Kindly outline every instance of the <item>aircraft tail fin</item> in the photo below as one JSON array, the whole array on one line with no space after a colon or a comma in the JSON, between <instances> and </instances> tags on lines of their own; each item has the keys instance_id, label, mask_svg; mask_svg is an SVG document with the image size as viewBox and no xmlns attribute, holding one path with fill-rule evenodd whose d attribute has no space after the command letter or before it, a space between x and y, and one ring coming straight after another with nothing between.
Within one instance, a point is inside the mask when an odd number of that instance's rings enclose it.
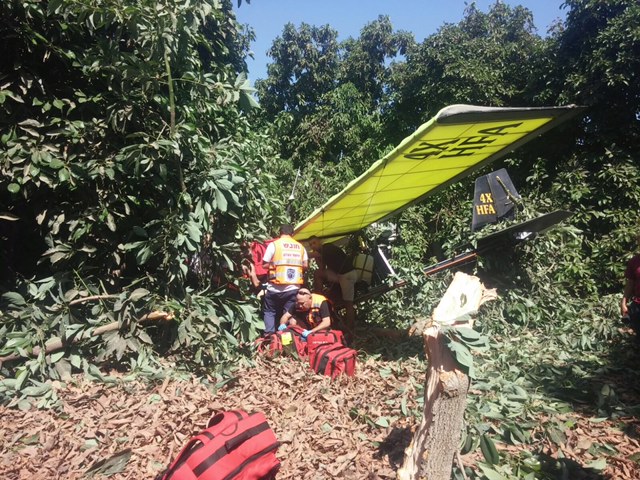
<instances>
[{"instance_id":1,"label":"aircraft tail fin","mask_svg":"<svg viewBox=\"0 0 640 480\"><path fill-rule=\"evenodd\" d=\"M513 219L515 215L517 205L520 203L521 199L506 170L504 168L480 177L476 179L475 184L473 208L472 231L476 231L490 223L495 223L503 219Z\"/></svg>"}]
</instances>

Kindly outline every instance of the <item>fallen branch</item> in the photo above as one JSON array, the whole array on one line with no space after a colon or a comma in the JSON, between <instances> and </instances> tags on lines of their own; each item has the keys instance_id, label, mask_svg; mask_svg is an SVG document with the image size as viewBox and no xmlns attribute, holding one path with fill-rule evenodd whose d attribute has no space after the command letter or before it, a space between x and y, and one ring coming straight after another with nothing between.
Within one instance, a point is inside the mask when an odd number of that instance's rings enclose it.
<instances>
[{"instance_id":1,"label":"fallen branch","mask_svg":"<svg viewBox=\"0 0 640 480\"><path fill-rule=\"evenodd\" d=\"M111 322L111 323L81 332L70 339L64 339L57 337L51 339L46 342L44 346L44 352L46 356L69 345L77 343L82 340L102 335L106 333L118 330L120 327L120 322ZM157 311L153 311L138 319L138 323L145 324L154 323L160 321L172 321L175 315L171 312ZM0 357L0 367L6 362L10 362L26 358L33 358L39 356L43 348L36 346L32 350L27 356L16 354Z\"/></svg>"},{"instance_id":2,"label":"fallen branch","mask_svg":"<svg viewBox=\"0 0 640 480\"><path fill-rule=\"evenodd\" d=\"M69 303L70 306L87 302L95 300L108 299L118 298L118 295L110 295L107 294L103 295L96 295L79 298L71 301Z\"/></svg>"}]
</instances>

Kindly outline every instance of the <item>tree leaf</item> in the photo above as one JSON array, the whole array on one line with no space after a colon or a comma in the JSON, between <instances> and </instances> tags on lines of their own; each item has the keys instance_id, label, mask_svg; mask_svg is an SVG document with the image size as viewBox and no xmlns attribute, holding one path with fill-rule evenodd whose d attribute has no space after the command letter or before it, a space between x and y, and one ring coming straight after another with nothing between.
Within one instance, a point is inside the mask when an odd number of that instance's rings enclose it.
<instances>
[{"instance_id":1,"label":"tree leaf","mask_svg":"<svg viewBox=\"0 0 640 480\"><path fill-rule=\"evenodd\" d=\"M136 261L138 265L144 265L153 254L153 253L149 247L150 246L144 246L137 252L136 257Z\"/></svg>"},{"instance_id":2,"label":"tree leaf","mask_svg":"<svg viewBox=\"0 0 640 480\"><path fill-rule=\"evenodd\" d=\"M480 447L483 455L486 461L491 465L498 464L500 459L498 452L492 439L485 434L482 434L480 441Z\"/></svg>"},{"instance_id":3,"label":"tree leaf","mask_svg":"<svg viewBox=\"0 0 640 480\"><path fill-rule=\"evenodd\" d=\"M390 426L389 421L387 417L380 417L375 421L375 425L380 426L378 427L386 428Z\"/></svg>"},{"instance_id":4,"label":"tree leaf","mask_svg":"<svg viewBox=\"0 0 640 480\"><path fill-rule=\"evenodd\" d=\"M50 359L51 363L55 363L65 356L65 352L64 351L60 351L51 354Z\"/></svg>"},{"instance_id":5,"label":"tree leaf","mask_svg":"<svg viewBox=\"0 0 640 480\"><path fill-rule=\"evenodd\" d=\"M26 305L26 301L22 295L16 292L7 292L2 295L2 299L10 305L18 307Z\"/></svg>"},{"instance_id":6,"label":"tree leaf","mask_svg":"<svg viewBox=\"0 0 640 480\"><path fill-rule=\"evenodd\" d=\"M49 163L49 167L57 170L65 166L65 163L59 159L57 158L52 158Z\"/></svg>"},{"instance_id":7,"label":"tree leaf","mask_svg":"<svg viewBox=\"0 0 640 480\"><path fill-rule=\"evenodd\" d=\"M470 368L473 366L473 357L471 353L467 347L461 343L454 341L449 341L448 346L454 355L455 359L461 365Z\"/></svg>"},{"instance_id":8,"label":"tree leaf","mask_svg":"<svg viewBox=\"0 0 640 480\"><path fill-rule=\"evenodd\" d=\"M149 295L150 291L144 288L137 288L130 294L129 299L130 301L134 302L148 295Z\"/></svg>"},{"instance_id":9,"label":"tree leaf","mask_svg":"<svg viewBox=\"0 0 640 480\"><path fill-rule=\"evenodd\" d=\"M218 210L225 212L227 211L227 200L225 196L221 190L216 190L215 192L215 196Z\"/></svg>"},{"instance_id":10,"label":"tree leaf","mask_svg":"<svg viewBox=\"0 0 640 480\"><path fill-rule=\"evenodd\" d=\"M106 476L110 476L118 473L123 472L132 455L132 449L126 449L105 459L100 460L91 465L91 466L85 473L85 475L91 475L100 474Z\"/></svg>"},{"instance_id":11,"label":"tree leaf","mask_svg":"<svg viewBox=\"0 0 640 480\"><path fill-rule=\"evenodd\" d=\"M480 464L479 465L480 469L481 467L482 472L487 478L489 480L509 480L509 479L495 470L487 466Z\"/></svg>"},{"instance_id":12,"label":"tree leaf","mask_svg":"<svg viewBox=\"0 0 640 480\"><path fill-rule=\"evenodd\" d=\"M466 340L477 340L481 337L480 333L468 327L457 327L456 329L455 327L455 332L460 336Z\"/></svg>"},{"instance_id":13,"label":"tree leaf","mask_svg":"<svg viewBox=\"0 0 640 480\"><path fill-rule=\"evenodd\" d=\"M598 459L593 461L586 465L585 464L585 468L591 469L599 471L603 471L607 466L607 462L605 458L600 458Z\"/></svg>"}]
</instances>

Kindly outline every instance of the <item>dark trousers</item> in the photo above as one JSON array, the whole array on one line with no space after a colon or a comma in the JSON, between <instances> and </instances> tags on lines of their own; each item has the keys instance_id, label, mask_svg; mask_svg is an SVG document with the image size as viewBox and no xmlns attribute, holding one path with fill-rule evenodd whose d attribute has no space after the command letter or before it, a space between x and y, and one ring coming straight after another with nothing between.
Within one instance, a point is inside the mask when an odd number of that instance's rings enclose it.
<instances>
[{"instance_id":1,"label":"dark trousers","mask_svg":"<svg viewBox=\"0 0 640 480\"><path fill-rule=\"evenodd\" d=\"M265 334L274 333L276 330L280 319L284 313L289 310L295 305L297 290L292 290L284 292L275 292L267 290L264 296L264 313L263 317L265 326Z\"/></svg>"},{"instance_id":2,"label":"dark trousers","mask_svg":"<svg viewBox=\"0 0 640 480\"><path fill-rule=\"evenodd\" d=\"M631 301L628 306L628 317L629 315L628 325L633 329L636 334L636 336L640 336L640 304L635 301Z\"/></svg>"}]
</instances>

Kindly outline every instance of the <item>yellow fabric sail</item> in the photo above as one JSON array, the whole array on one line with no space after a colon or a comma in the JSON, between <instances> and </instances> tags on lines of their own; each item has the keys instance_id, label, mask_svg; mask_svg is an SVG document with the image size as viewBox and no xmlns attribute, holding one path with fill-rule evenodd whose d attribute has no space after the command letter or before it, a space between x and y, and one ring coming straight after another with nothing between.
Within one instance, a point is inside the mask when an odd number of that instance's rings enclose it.
<instances>
[{"instance_id":1,"label":"yellow fabric sail","mask_svg":"<svg viewBox=\"0 0 640 480\"><path fill-rule=\"evenodd\" d=\"M297 225L294 236L299 242L315 236L327 239L336 239L362 229L374 222L384 220L401 211L502 156L577 113L581 108L575 106L553 107L506 108L454 105L442 109L433 119L426 123L383 158L377 161L363 174Z\"/></svg>"}]
</instances>

